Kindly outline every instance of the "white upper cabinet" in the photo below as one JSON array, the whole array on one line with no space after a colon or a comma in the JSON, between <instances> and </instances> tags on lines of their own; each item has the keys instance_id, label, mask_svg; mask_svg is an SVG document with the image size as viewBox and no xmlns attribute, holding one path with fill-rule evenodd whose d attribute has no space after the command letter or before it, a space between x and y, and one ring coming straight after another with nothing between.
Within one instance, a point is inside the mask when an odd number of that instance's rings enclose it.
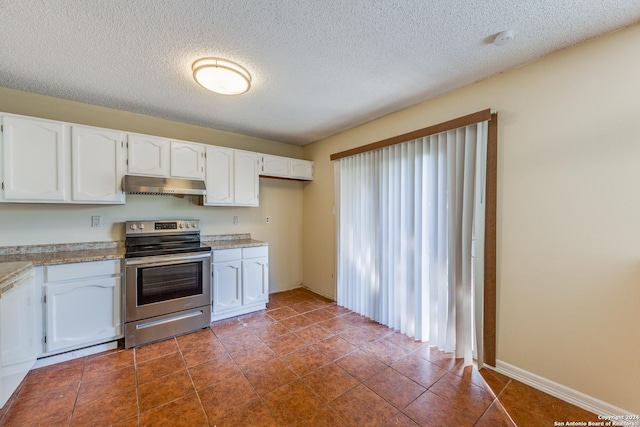
<instances>
[{"instance_id":1,"label":"white upper cabinet","mask_svg":"<svg viewBox=\"0 0 640 427\"><path fill-rule=\"evenodd\" d=\"M171 141L170 148L170 176L179 178L204 179L205 150L205 146L202 144L185 142Z\"/></svg>"},{"instance_id":2,"label":"white upper cabinet","mask_svg":"<svg viewBox=\"0 0 640 427\"><path fill-rule=\"evenodd\" d=\"M259 189L258 160L257 153L214 146L206 146L206 183L207 193L203 204L211 206L259 206Z\"/></svg>"},{"instance_id":3,"label":"white upper cabinet","mask_svg":"<svg viewBox=\"0 0 640 427\"><path fill-rule=\"evenodd\" d=\"M299 180L313 180L313 162L305 160L291 158L264 154L260 154L260 175L265 176Z\"/></svg>"},{"instance_id":4,"label":"white upper cabinet","mask_svg":"<svg viewBox=\"0 0 640 427\"><path fill-rule=\"evenodd\" d=\"M239 150L235 150L234 157L234 161L235 169L234 173L235 179L235 205L246 206L259 206L259 165L257 153Z\"/></svg>"},{"instance_id":5,"label":"white upper cabinet","mask_svg":"<svg viewBox=\"0 0 640 427\"><path fill-rule=\"evenodd\" d=\"M148 176L185 178L190 179L204 179L205 159L205 145L203 144L180 141L172 141L168 139L138 134L128 134L128 174Z\"/></svg>"},{"instance_id":6,"label":"white upper cabinet","mask_svg":"<svg viewBox=\"0 0 640 427\"><path fill-rule=\"evenodd\" d=\"M261 169L260 175L269 176L280 177L284 177L289 178L291 170L290 167L290 159L286 157L262 154Z\"/></svg>"},{"instance_id":7,"label":"white upper cabinet","mask_svg":"<svg viewBox=\"0 0 640 427\"><path fill-rule=\"evenodd\" d=\"M28 117L20 117L5 115L2 119L2 167L3 189L2 200L9 202L45 202L52 203L65 201L67 197L68 173L68 126L63 123Z\"/></svg>"},{"instance_id":8,"label":"white upper cabinet","mask_svg":"<svg viewBox=\"0 0 640 427\"><path fill-rule=\"evenodd\" d=\"M124 151L123 147L124 133L105 129L77 126L72 126L71 135L72 183L72 201L90 203L124 203L125 199L121 184L124 173Z\"/></svg>"},{"instance_id":9,"label":"white upper cabinet","mask_svg":"<svg viewBox=\"0 0 640 427\"><path fill-rule=\"evenodd\" d=\"M136 134L128 134L128 174L151 176L165 177L169 176L169 167L170 141L167 139L144 135Z\"/></svg>"},{"instance_id":10,"label":"white upper cabinet","mask_svg":"<svg viewBox=\"0 0 640 427\"><path fill-rule=\"evenodd\" d=\"M206 146L206 176L205 181L207 189L204 204L207 205L233 205L234 201L234 149L214 146Z\"/></svg>"},{"instance_id":11,"label":"white upper cabinet","mask_svg":"<svg viewBox=\"0 0 640 427\"><path fill-rule=\"evenodd\" d=\"M259 206L259 175L265 163L263 157L273 158L273 176L291 177L291 167L302 170L294 175L300 179L305 173L304 168L291 163L291 159L264 155L253 152L152 136L1 113L2 123L0 145L0 176L2 180L0 202L17 203L51 203L122 204L126 201L121 182L126 174L156 177L169 177L205 180L207 191L202 204L212 206ZM312 171L312 164L307 169Z\"/></svg>"},{"instance_id":12,"label":"white upper cabinet","mask_svg":"<svg viewBox=\"0 0 640 427\"><path fill-rule=\"evenodd\" d=\"M295 159L290 159L290 164L291 170L290 177L294 179L307 180L313 180L313 162L305 160Z\"/></svg>"},{"instance_id":13,"label":"white upper cabinet","mask_svg":"<svg viewBox=\"0 0 640 427\"><path fill-rule=\"evenodd\" d=\"M124 172L123 133L106 129L72 125L65 123L21 116L3 115L2 147L3 191L1 201L8 202L119 204L124 202L124 195L121 189L121 183Z\"/></svg>"}]
</instances>

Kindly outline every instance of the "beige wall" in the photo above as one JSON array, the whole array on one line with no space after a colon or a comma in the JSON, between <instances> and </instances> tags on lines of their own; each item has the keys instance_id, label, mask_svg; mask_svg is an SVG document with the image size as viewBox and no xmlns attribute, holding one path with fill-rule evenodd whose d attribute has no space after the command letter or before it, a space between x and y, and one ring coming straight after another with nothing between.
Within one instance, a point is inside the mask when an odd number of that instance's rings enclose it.
<instances>
[{"instance_id":1,"label":"beige wall","mask_svg":"<svg viewBox=\"0 0 640 427\"><path fill-rule=\"evenodd\" d=\"M300 157L302 151L301 147L293 145L190 124L162 119L149 116L72 101L0 87L0 112L12 113L101 127L209 144L291 157Z\"/></svg>"},{"instance_id":2,"label":"beige wall","mask_svg":"<svg viewBox=\"0 0 640 427\"><path fill-rule=\"evenodd\" d=\"M323 294L334 296L335 241L334 234L332 153L393 136L487 108L497 109L499 116L498 231L498 302L497 359L631 412L640 413L640 55L640 25L562 51L534 63L456 91L305 147L304 157L315 161L315 180L304 189L303 269L305 285Z\"/></svg>"},{"instance_id":3,"label":"beige wall","mask_svg":"<svg viewBox=\"0 0 640 427\"><path fill-rule=\"evenodd\" d=\"M195 204L193 198L180 199L166 196L128 195L126 205L105 206L85 205L0 204L0 246L114 240L122 240L124 236L123 222L127 220L167 218L196 218L202 220L202 234L251 233L253 238L270 242L270 291L274 292L299 286L302 281L302 208L303 182L260 178L260 207L202 207ZM299 158L303 149L297 146L176 122L29 93L0 88L0 111L136 132ZM94 215L102 215L104 226L92 229L90 219ZM233 215L239 216L239 225L232 225ZM266 216L270 216L270 224L263 222Z\"/></svg>"}]
</instances>

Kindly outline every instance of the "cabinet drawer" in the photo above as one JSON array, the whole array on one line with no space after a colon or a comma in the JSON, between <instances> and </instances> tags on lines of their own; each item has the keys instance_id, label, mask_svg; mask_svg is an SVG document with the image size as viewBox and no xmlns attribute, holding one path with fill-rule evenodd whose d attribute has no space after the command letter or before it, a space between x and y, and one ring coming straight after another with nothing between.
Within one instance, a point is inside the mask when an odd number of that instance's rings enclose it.
<instances>
[{"instance_id":1,"label":"cabinet drawer","mask_svg":"<svg viewBox=\"0 0 640 427\"><path fill-rule=\"evenodd\" d=\"M242 248L242 257L245 258L249 258L266 257L268 254L268 247L266 246L258 246L260 247L256 247Z\"/></svg>"},{"instance_id":2,"label":"cabinet drawer","mask_svg":"<svg viewBox=\"0 0 640 427\"><path fill-rule=\"evenodd\" d=\"M105 261L99 261L57 265L44 267L44 282L53 282L70 280L101 276L121 275L121 260L107 260Z\"/></svg>"},{"instance_id":3,"label":"cabinet drawer","mask_svg":"<svg viewBox=\"0 0 640 427\"><path fill-rule=\"evenodd\" d=\"M242 250L239 248L235 249L228 249L214 250L212 253L212 262L216 263L219 262L224 262L236 260L240 260L242 256Z\"/></svg>"}]
</instances>

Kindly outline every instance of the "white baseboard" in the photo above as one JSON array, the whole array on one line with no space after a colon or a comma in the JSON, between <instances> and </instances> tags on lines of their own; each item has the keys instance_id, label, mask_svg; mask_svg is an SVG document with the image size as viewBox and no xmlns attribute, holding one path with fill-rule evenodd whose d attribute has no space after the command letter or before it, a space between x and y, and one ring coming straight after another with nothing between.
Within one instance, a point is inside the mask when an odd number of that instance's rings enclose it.
<instances>
[{"instance_id":1,"label":"white baseboard","mask_svg":"<svg viewBox=\"0 0 640 427\"><path fill-rule=\"evenodd\" d=\"M496 367L484 366L521 382L555 397L598 415L637 415L610 404L550 380L532 373L500 360L496 360Z\"/></svg>"},{"instance_id":2,"label":"white baseboard","mask_svg":"<svg viewBox=\"0 0 640 427\"><path fill-rule=\"evenodd\" d=\"M300 284L298 285L297 285L285 288L270 289L270 294L278 293L292 290L301 288L303 286Z\"/></svg>"},{"instance_id":3,"label":"white baseboard","mask_svg":"<svg viewBox=\"0 0 640 427\"><path fill-rule=\"evenodd\" d=\"M333 301L335 301L334 297L326 294L308 286L307 286L303 283L300 284L292 287L280 289L281 288L270 290L270 294L288 291L296 289L305 289L310 291L314 293L329 299Z\"/></svg>"},{"instance_id":4,"label":"white baseboard","mask_svg":"<svg viewBox=\"0 0 640 427\"><path fill-rule=\"evenodd\" d=\"M334 297L326 294L317 290L307 286L303 284L301 284L301 287L310 291L314 293L322 296L326 298L332 300L330 301L335 301Z\"/></svg>"},{"instance_id":5,"label":"white baseboard","mask_svg":"<svg viewBox=\"0 0 640 427\"><path fill-rule=\"evenodd\" d=\"M37 360L32 369L35 369L59 363L98 353L118 348L118 342L116 341L79 349L56 355L41 358Z\"/></svg>"}]
</instances>

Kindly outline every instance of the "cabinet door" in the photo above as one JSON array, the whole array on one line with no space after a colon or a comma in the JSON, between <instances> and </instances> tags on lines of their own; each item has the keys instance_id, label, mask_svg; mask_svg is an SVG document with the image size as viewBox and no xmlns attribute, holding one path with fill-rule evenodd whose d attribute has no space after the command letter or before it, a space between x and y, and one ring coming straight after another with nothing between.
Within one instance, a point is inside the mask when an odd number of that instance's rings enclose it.
<instances>
[{"instance_id":1,"label":"cabinet door","mask_svg":"<svg viewBox=\"0 0 640 427\"><path fill-rule=\"evenodd\" d=\"M306 180L313 180L313 162L304 160L296 159L291 159L291 178Z\"/></svg>"},{"instance_id":2,"label":"cabinet door","mask_svg":"<svg viewBox=\"0 0 640 427\"><path fill-rule=\"evenodd\" d=\"M8 366L30 364L27 369L31 368L36 359L35 328L36 309L35 286L35 277L31 274L17 284L10 290L2 295L0 302L0 335L1 363L4 377L7 373Z\"/></svg>"},{"instance_id":3,"label":"cabinet door","mask_svg":"<svg viewBox=\"0 0 640 427\"><path fill-rule=\"evenodd\" d=\"M239 150L235 150L234 163L235 167L234 173L235 179L234 204L244 206L258 206L259 202L259 186L258 163L258 153Z\"/></svg>"},{"instance_id":4,"label":"cabinet door","mask_svg":"<svg viewBox=\"0 0 640 427\"><path fill-rule=\"evenodd\" d=\"M196 179L203 179L204 175L204 160L205 146L201 144L173 141L170 144L171 149L170 156L170 174L172 177Z\"/></svg>"},{"instance_id":5,"label":"cabinet door","mask_svg":"<svg viewBox=\"0 0 640 427\"><path fill-rule=\"evenodd\" d=\"M234 169L233 165L234 159L234 149L212 146L206 148L206 171L205 180L206 188L205 205L231 205L234 201Z\"/></svg>"},{"instance_id":6,"label":"cabinet door","mask_svg":"<svg viewBox=\"0 0 640 427\"><path fill-rule=\"evenodd\" d=\"M68 170L68 143L67 126L63 124L39 119L3 116L3 138L2 145L4 200L22 202L64 202L67 196Z\"/></svg>"},{"instance_id":7,"label":"cabinet door","mask_svg":"<svg viewBox=\"0 0 640 427\"><path fill-rule=\"evenodd\" d=\"M33 273L24 278L18 280L14 287L8 291L3 292L0 302L0 345L1 353L0 358L1 362L0 395L0 407L4 405L18 387L36 361L37 352L36 347L36 336L35 321L37 314L35 291L35 280Z\"/></svg>"},{"instance_id":8,"label":"cabinet door","mask_svg":"<svg viewBox=\"0 0 640 427\"><path fill-rule=\"evenodd\" d=\"M128 173L138 175L166 177L169 173L169 140L145 135L132 134L128 136Z\"/></svg>"},{"instance_id":9,"label":"cabinet door","mask_svg":"<svg viewBox=\"0 0 640 427\"><path fill-rule=\"evenodd\" d=\"M286 157L276 156L263 154L261 164L261 171L260 175L268 176L285 177L289 178L290 174L290 159Z\"/></svg>"},{"instance_id":10,"label":"cabinet door","mask_svg":"<svg viewBox=\"0 0 640 427\"><path fill-rule=\"evenodd\" d=\"M110 339L121 335L121 279L117 277L105 278L65 283L51 284L45 286L46 307L46 348L47 352L89 344Z\"/></svg>"},{"instance_id":11,"label":"cabinet door","mask_svg":"<svg viewBox=\"0 0 640 427\"><path fill-rule=\"evenodd\" d=\"M228 309L242 306L241 266L241 260L213 264L213 277L212 281L213 291L213 302L212 307L214 315L215 314Z\"/></svg>"},{"instance_id":12,"label":"cabinet door","mask_svg":"<svg viewBox=\"0 0 640 427\"><path fill-rule=\"evenodd\" d=\"M76 202L99 203L124 203L125 198L122 189L122 179L124 174L123 159L123 148L124 134L120 132L96 128L73 126L71 130L72 186L72 201Z\"/></svg>"},{"instance_id":13,"label":"cabinet door","mask_svg":"<svg viewBox=\"0 0 640 427\"><path fill-rule=\"evenodd\" d=\"M262 258L243 259L242 263L243 299L243 303L245 305L257 302L267 301L268 297L268 260L267 256Z\"/></svg>"}]
</instances>

